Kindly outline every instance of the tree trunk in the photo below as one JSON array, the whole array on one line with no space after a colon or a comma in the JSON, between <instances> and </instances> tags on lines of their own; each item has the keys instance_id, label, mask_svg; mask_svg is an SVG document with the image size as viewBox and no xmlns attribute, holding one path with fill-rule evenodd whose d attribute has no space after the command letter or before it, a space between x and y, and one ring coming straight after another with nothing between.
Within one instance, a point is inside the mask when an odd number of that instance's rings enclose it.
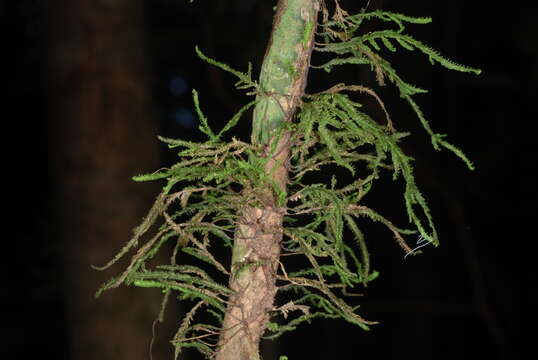
<instances>
[{"instance_id":1,"label":"tree trunk","mask_svg":"<svg viewBox=\"0 0 538 360\"><path fill-rule=\"evenodd\" d=\"M155 125L152 119L151 104L143 38L143 10L140 1L122 0L111 1L99 0L57 0L47 4L49 20L49 64L50 136L57 234L63 244L65 256L64 267L70 336L70 359L112 359L147 360L151 333L151 324L158 311L158 294L139 291L133 288L122 288L112 296L105 296L98 303L94 298L95 291L114 272L97 273L90 268L90 264L103 264L130 236L130 229L139 223L157 190L151 187L137 185L131 181L131 176L159 167L159 160ZM165 358L157 351L154 358Z\"/></svg>"},{"instance_id":2,"label":"tree trunk","mask_svg":"<svg viewBox=\"0 0 538 360\"><path fill-rule=\"evenodd\" d=\"M261 204L260 208L246 206L241 210L235 236L232 260L232 275L229 286L235 292L230 298L216 356L216 360L258 360L260 339L266 328L276 292L276 274L278 269L283 220L285 209L277 200L277 194L269 187L262 189L254 189ZM278 135L278 130L284 122L291 122L304 93L319 10L318 0L279 0L276 12L271 36L262 66L260 78L260 86L262 93L258 94L258 103L254 111L252 143L265 145L265 153L259 155L270 158L266 166L266 171L281 191L285 191L288 180L288 166L290 148L289 133Z\"/></svg>"}]
</instances>

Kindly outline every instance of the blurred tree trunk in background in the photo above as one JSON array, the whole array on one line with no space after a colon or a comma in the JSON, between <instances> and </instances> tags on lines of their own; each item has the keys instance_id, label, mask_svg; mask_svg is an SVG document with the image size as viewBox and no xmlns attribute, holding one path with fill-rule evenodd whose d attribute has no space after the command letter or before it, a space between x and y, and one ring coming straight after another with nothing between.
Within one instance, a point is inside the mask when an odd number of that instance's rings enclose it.
<instances>
[{"instance_id":1,"label":"blurred tree trunk in background","mask_svg":"<svg viewBox=\"0 0 538 360\"><path fill-rule=\"evenodd\" d=\"M49 87L51 156L57 234L62 242L65 256L64 266L70 335L70 358L75 360L88 359L142 359L147 360L151 335L151 325L158 312L160 295L124 287L95 300L94 294L101 284L116 273L109 271L102 273L91 270L90 264L102 265L131 237L131 229L140 222L158 191L148 184L138 185L131 181L131 176L159 168L159 161L155 122L152 118L150 88L144 41L144 10L141 1L123 0L58 0L47 2L49 53ZM154 346L154 360L170 356L170 348L166 346Z\"/></svg>"}]
</instances>

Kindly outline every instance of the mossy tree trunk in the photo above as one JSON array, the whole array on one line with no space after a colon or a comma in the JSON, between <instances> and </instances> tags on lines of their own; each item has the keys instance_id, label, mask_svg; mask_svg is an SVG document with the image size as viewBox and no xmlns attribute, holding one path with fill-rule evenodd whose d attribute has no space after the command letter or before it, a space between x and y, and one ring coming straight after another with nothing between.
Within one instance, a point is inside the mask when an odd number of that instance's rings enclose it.
<instances>
[{"instance_id":1,"label":"mossy tree trunk","mask_svg":"<svg viewBox=\"0 0 538 360\"><path fill-rule=\"evenodd\" d=\"M264 169L275 185L253 190L260 206L247 206L241 211L235 236L232 260L232 275L229 286L234 292L230 299L224 321L216 356L216 360L259 360L259 343L269 319L268 312L272 309L276 290L276 275L278 270L283 221L285 209L278 201L274 186L284 192L288 181L288 167L290 147L290 133L278 133L283 123L291 122L304 93L314 40L314 35L320 6L318 0L279 0L274 19L272 33L262 66L260 77L261 92L258 96L258 103L254 111L252 143L264 145L264 153L258 155L269 159Z\"/></svg>"}]
</instances>

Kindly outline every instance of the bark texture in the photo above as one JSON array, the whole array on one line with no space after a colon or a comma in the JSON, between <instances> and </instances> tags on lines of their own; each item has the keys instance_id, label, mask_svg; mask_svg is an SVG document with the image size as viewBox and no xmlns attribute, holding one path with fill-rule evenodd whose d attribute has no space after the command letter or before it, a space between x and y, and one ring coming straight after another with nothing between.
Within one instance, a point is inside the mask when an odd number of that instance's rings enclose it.
<instances>
[{"instance_id":1,"label":"bark texture","mask_svg":"<svg viewBox=\"0 0 538 360\"><path fill-rule=\"evenodd\" d=\"M230 298L222 329L216 356L216 360L260 360L259 349L260 339L266 328L276 292L276 274L278 269L283 220L285 208L278 204L276 194L268 185L267 188L253 190L259 201L260 207L245 206L241 211L235 236L232 260L232 275L229 286L235 292ZM290 134L286 133L276 136L282 123L291 121L304 93L319 10L318 0L280 0L277 7L271 37L264 59L260 76L260 86L263 93L258 94L258 103L254 111L252 142L265 145L265 153L259 155L269 158L265 170L282 191L285 191L288 180L288 166L290 147Z\"/></svg>"}]
</instances>

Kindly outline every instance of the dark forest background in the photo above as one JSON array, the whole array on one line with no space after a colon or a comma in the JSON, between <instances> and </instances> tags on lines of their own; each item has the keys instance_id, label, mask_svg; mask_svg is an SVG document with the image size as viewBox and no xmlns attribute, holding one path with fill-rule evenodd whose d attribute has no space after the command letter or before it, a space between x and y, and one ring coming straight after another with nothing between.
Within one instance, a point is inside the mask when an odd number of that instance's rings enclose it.
<instances>
[{"instance_id":1,"label":"dark forest background","mask_svg":"<svg viewBox=\"0 0 538 360\"><path fill-rule=\"evenodd\" d=\"M199 140L196 116L192 109L191 90L196 87L210 123L220 126L249 99L233 89L234 79L198 59L193 51L196 44L208 55L243 71L250 60L258 71L268 39L275 1L261 0L184 0L20 0L0 2L2 61L3 177L2 254L2 359L149 359L149 346L161 296L158 291L124 288L108 292L96 301L92 296L99 285L122 269L121 264L104 273L92 270L89 264L104 264L120 248L144 215L159 190L159 184L133 184L131 176L155 170L174 162L174 153L157 142L156 135ZM405 259L389 233L379 225L364 224L374 267L382 275L366 289L360 314L382 323L367 333L344 322L317 321L264 346L265 359L277 359L280 353L294 359L309 358L446 359L519 359L531 338L527 335L538 294L534 245L536 238L536 111L538 71L538 24L535 7L517 3L372 0L369 9L381 8L416 16L433 16L433 24L409 27L409 32L458 62L483 69L482 76L461 74L430 66L426 58L401 50L392 58L402 77L431 92L416 98L436 132L449 133L449 140L462 148L478 167L472 173L451 153L432 151L427 135L393 89L380 89L397 128L413 132L404 147L415 159L417 181L431 207L440 232L441 247L425 247L422 255ZM378 183L368 202L399 226L407 224L400 184L389 178ZM350 68L330 75L313 70L307 91L315 92L340 81L374 85L368 69ZM152 359L169 359L173 355L167 342L181 317L181 307L170 308L165 324L157 326ZM358 12L367 1L340 0L344 8ZM249 120L246 116L236 136L249 137ZM186 359L199 359L198 354L186 354Z\"/></svg>"}]
</instances>

